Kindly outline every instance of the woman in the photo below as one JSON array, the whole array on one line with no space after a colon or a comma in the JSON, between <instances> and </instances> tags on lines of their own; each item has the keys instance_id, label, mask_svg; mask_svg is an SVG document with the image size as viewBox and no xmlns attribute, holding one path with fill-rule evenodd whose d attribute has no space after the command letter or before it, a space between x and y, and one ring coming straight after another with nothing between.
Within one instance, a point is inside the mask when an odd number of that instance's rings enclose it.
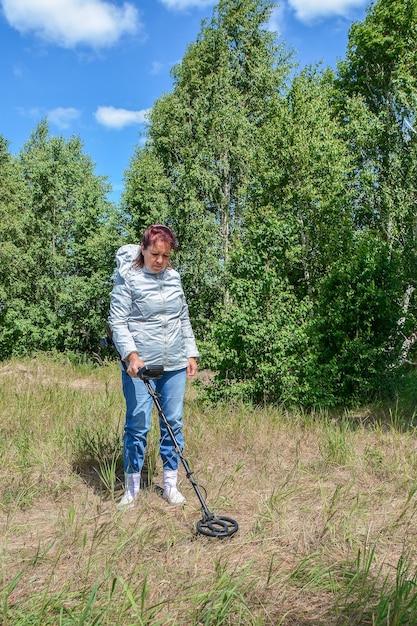
<instances>
[{"instance_id":1,"label":"woman","mask_svg":"<svg viewBox=\"0 0 417 626\"><path fill-rule=\"evenodd\" d=\"M141 471L144 459L148 432L151 424L152 400L143 381L136 374L142 366L163 365L164 371L162 378L152 381L160 398L161 405L168 422L173 430L179 446L183 449L182 420L183 403L187 373L190 377L196 375L198 353L179 274L170 265L170 254L177 249L176 237L168 227L157 224L146 229L140 246L131 244L121 247L116 253L117 269L115 283L111 295L109 322L115 346L124 364L122 371L123 391L126 403L126 418L124 431L123 448L125 480L125 492L118 506L119 510L132 509L139 493ZM179 459L166 428L160 419L160 453L163 466L164 497L171 505L180 505L186 501L177 488L177 479Z\"/></svg>"}]
</instances>

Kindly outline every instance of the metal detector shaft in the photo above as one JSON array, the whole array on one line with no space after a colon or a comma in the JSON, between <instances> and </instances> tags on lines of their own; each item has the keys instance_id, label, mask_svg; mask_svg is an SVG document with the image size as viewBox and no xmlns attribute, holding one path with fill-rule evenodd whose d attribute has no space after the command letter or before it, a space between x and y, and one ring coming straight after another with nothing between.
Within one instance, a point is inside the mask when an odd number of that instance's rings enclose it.
<instances>
[{"instance_id":1,"label":"metal detector shaft","mask_svg":"<svg viewBox=\"0 0 417 626\"><path fill-rule=\"evenodd\" d=\"M210 519L214 516L209 510L197 484L194 479L189 464L183 455L182 450L177 441L175 434L166 417L161 405L159 398L149 380L142 378L143 381L158 411L159 416L165 425L173 443L175 451L178 455L186 472L186 476L190 481L199 500L206 518Z\"/></svg>"},{"instance_id":2,"label":"metal detector shaft","mask_svg":"<svg viewBox=\"0 0 417 626\"><path fill-rule=\"evenodd\" d=\"M197 484L194 479L191 470L187 461L183 455L182 450L177 441L175 434L166 417L156 392L152 386L149 380L161 378L163 374L163 366L159 365L149 367L145 366L138 370L138 376L144 383L158 411L159 417L164 424L174 445L174 448L186 472L187 477L190 481L199 500L202 508L203 514L202 519L197 522L196 527L198 532L209 537L215 537L220 538L229 537L236 533L239 527L237 522L233 519L226 516L216 516L209 510ZM127 369L126 363L122 359L113 341L110 329L108 329L108 337L103 341L103 345L112 345L116 349L124 370L126 373Z\"/></svg>"}]
</instances>

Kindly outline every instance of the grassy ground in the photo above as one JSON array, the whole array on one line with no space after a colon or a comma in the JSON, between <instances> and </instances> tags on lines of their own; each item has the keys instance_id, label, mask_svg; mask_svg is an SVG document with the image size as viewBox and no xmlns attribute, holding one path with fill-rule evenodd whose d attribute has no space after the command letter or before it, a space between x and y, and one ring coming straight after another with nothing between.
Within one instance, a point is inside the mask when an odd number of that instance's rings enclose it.
<instances>
[{"instance_id":1,"label":"grassy ground","mask_svg":"<svg viewBox=\"0 0 417 626\"><path fill-rule=\"evenodd\" d=\"M165 625L180 626L246 625L331 626L417 624L416 570L417 442L415 430L401 426L411 417L395 407L385 413L372 407L340 416L292 413L266 407L252 410L240 406L211 408L202 403L193 384L188 384L184 420L186 445L185 454L212 512L238 520L239 530L232 538L214 539L196 533L195 525L202 515L200 504L181 467L180 487L187 499L185 507L171 507L160 497L161 469L158 455L156 421L149 441L147 461L149 488L144 488L134 511L118 513L114 504L122 494L120 453L124 409L117 363L94 368L43 358L3 363L0 369L0 522L1 544L0 589L0 623L6 625Z\"/></svg>"}]
</instances>

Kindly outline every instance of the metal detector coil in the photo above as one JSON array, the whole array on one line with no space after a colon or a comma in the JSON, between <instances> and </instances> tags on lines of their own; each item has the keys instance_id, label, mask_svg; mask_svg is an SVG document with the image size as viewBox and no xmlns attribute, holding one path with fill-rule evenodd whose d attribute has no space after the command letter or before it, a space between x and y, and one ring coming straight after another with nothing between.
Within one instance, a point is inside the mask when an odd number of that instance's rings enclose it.
<instances>
[{"instance_id":1,"label":"metal detector coil","mask_svg":"<svg viewBox=\"0 0 417 626\"><path fill-rule=\"evenodd\" d=\"M154 366L150 367L144 366L137 373L139 378L144 382L151 397L158 411L159 417L164 423L174 445L175 451L178 455L186 472L186 476L190 481L199 500L202 508L203 514L202 519L197 522L196 527L198 532L206 536L220 538L229 537L238 531L238 523L234 520L228 517L222 516L216 516L209 510L198 486L193 477L189 464L183 455L182 450L177 441L174 432L169 424L165 415L158 397L150 381L161 377L163 373L163 366Z\"/></svg>"},{"instance_id":2,"label":"metal detector coil","mask_svg":"<svg viewBox=\"0 0 417 626\"><path fill-rule=\"evenodd\" d=\"M210 517L205 516L200 520L196 524L197 529L201 534L212 537L227 537L233 535L238 529L238 523L231 518L224 516L218 516L210 515Z\"/></svg>"}]
</instances>

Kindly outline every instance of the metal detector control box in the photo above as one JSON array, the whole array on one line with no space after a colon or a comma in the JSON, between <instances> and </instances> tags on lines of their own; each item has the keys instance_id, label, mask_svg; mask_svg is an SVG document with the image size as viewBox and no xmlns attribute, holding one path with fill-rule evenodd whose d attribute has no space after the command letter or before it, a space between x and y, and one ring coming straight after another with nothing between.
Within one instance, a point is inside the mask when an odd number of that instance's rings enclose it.
<instances>
[{"instance_id":1,"label":"metal detector control box","mask_svg":"<svg viewBox=\"0 0 417 626\"><path fill-rule=\"evenodd\" d=\"M137 374L140 379L144 380L158 379L162 377L164 369L162 365L148 366L146 365L138 370Z\"/></svg>"}]
</instances>

